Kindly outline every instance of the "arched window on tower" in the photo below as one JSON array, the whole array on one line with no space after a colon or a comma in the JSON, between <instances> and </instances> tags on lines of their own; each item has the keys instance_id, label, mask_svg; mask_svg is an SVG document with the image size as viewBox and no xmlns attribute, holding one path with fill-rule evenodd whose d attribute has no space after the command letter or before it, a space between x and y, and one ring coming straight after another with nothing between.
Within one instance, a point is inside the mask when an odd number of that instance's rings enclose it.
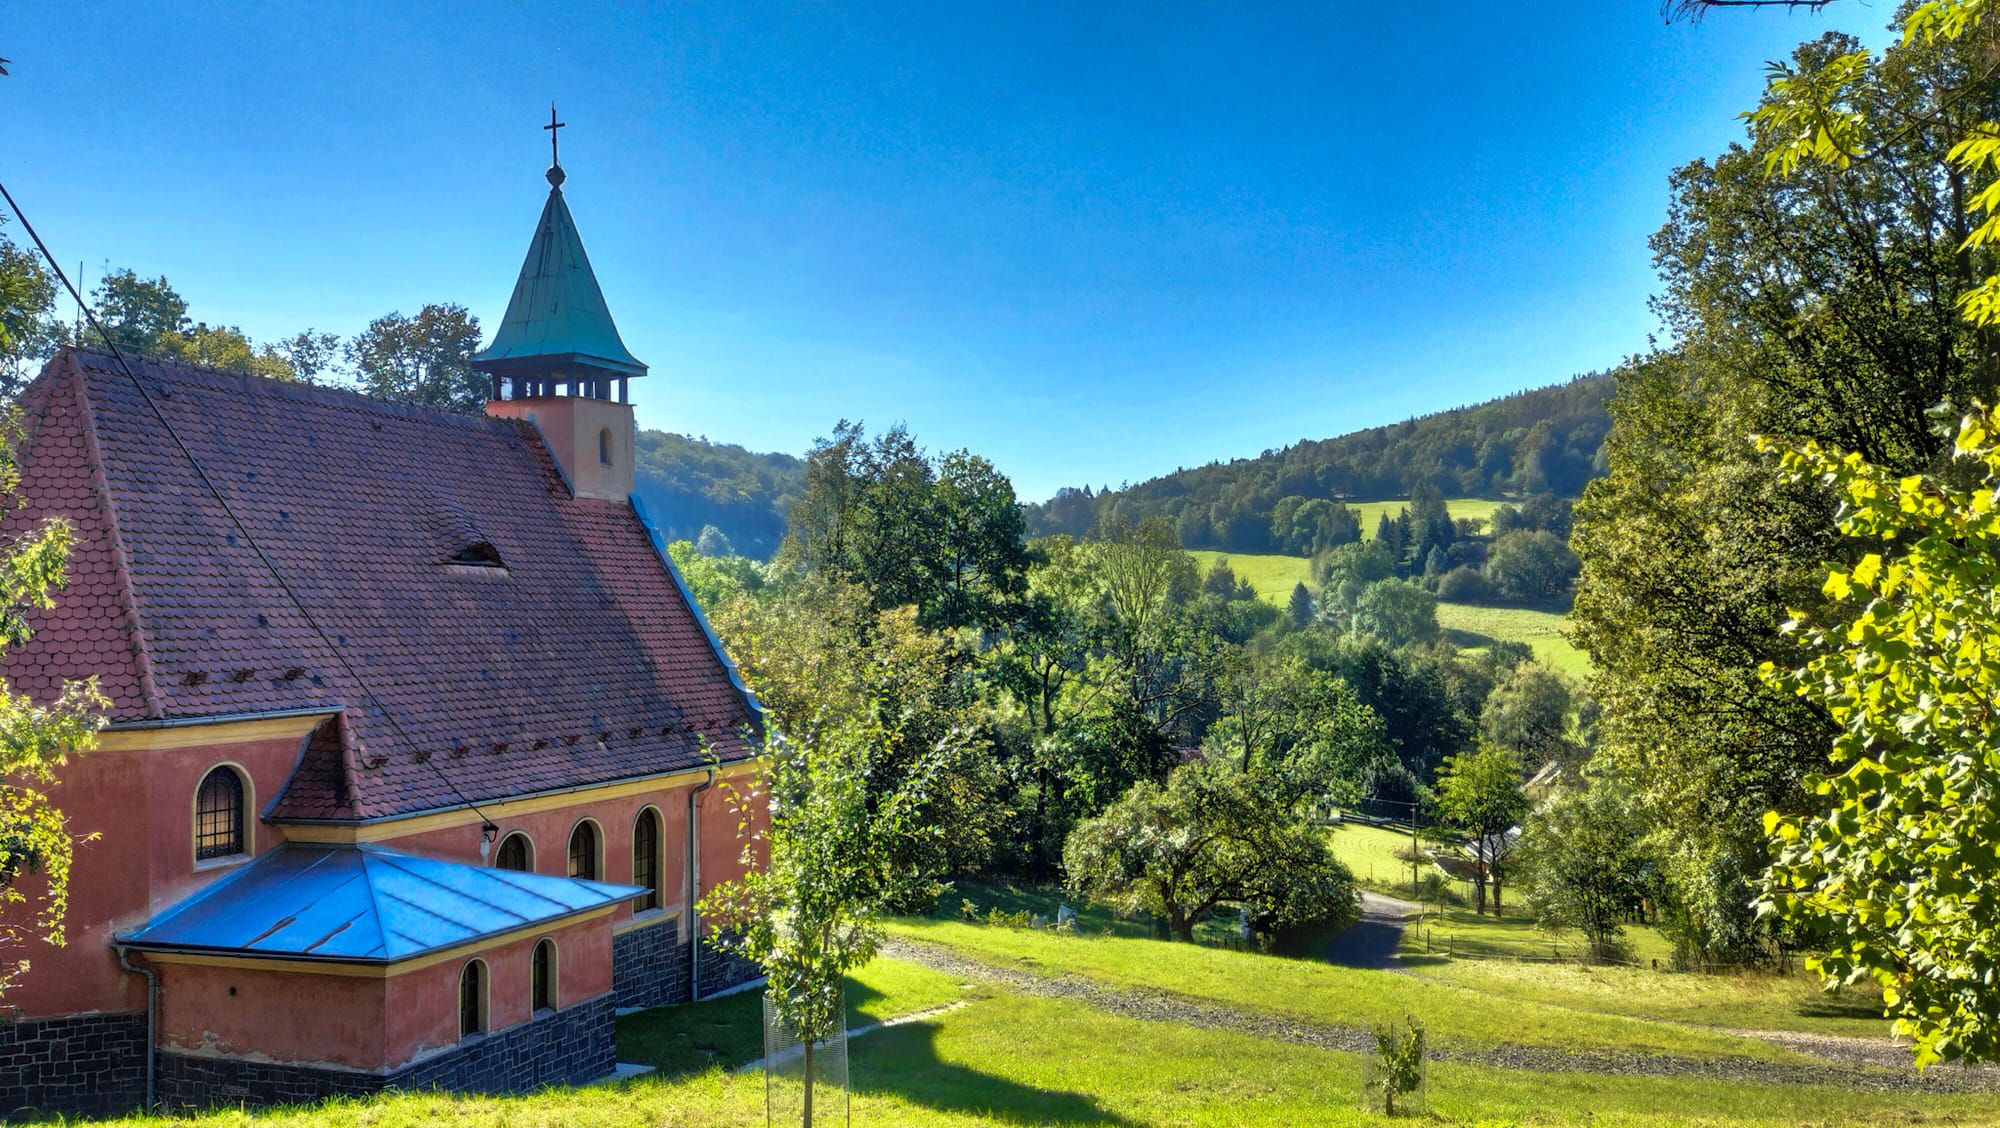
<instances>
[{"instance_id":1,"label":"arched window on tower","mask_svg":"<svg viewBox=\"0 0 2000 1128\"><path fill-rule=\"evenodd\" d=\"M598 857L599 853L598 836L596 825L587 819L578 823L572 833L569 844L569 876L589 880L596 880L599 876Z\"/></svg>"},{"instance_id":2,"label":"arched window on tower","mask_svg":"<svg viewBox=\"0 0 2000 1128\"><path fill-rule=\"evenodd\" d=\"M217 766L204 777L198 789L195 808L195 854L197 861L228 857L244 853L244 824L245 800L243 779L233 767Z\"/></svg>"},{"instance_id":3,"label":"arched window on tower","mask_svg":"<svg viewBox=\"0 0 2000 1128\"><path fill-rule=\"evenodd\" d=\"M599 448L600 464L607 466L613 465L613 443L612 432L608 427L600 430L599 441Z\"/></svg>"},{"instance_id":4,"label":"arched window on tower","mask_svg":"<svg viewBox=\"0 0 2000 1128\"><path fill-rule=\"evenodd\" d=\"M642 911L658 908L661 904L660 877L661 870L660 849L661 836L659 814L649 806L641 811L634 825L632 883L646 889L646 895L635 903L634 911Z\"/></svg>"}]
</instances>

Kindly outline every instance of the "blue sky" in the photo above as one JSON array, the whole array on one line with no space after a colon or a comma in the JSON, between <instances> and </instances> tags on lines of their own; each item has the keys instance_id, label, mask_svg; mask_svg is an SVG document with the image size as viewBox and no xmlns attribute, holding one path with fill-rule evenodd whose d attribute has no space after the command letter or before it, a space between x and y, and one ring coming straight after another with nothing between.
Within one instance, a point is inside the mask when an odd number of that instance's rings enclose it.
<instances>
[{"instance_id":1,"label":"blue sky","mask_svg":"<svg viewBox=\"0 0 2000 1128\"><path fill-rule=\"evenodd\" d=\"M713 5L215 5L14 3L0 12L3 177L64 261L167 275L202 319L274 338L308 326L349 335L381 313L455 300L497 324L545 192L547 104L561 108L567 196L627 344L653 371L634 391L641 425L799 452L841 417L906 424L933 450L967 447L993 458L1030 500L1066 484L1104 485L1395 420L1609 367L1645 345L1653 280L1645 241L1664 216L1668 170L1737 139L1768 60L1833 26L1882 42L1888 6L1722 13L1699 25L1663 25L1655 0L1561 0L1540 5L1350 4L1203 7L921 3L900 7Z\"/></svg>"}]
</instances>

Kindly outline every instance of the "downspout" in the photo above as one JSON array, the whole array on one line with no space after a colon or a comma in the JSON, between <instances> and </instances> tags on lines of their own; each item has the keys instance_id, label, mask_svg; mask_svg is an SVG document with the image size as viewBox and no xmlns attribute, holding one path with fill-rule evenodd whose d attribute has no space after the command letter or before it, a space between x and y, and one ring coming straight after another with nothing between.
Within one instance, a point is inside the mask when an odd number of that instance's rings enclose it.
<instances>
[{"instance_id":1,"label":"downspout","mask_svg":"<svg viewBox=\"0 0 2000 1128\"><path fill-rule=\"evenodd\" d=\"M712 786L716 777L715 768L709 768L704 782L690 789L688 797L687 819L688 837L688 911L690 954L690 1002L699 1000L700 924L698 905L700 894L699 878L698 796Z\"/></svg>"},{"instance_id":2,"label":"downspout","mask_svg":"<svg viewBox=\"0 0 2000 1128\"><path fill-rule=\"evenodd\" d=\"M117 949L120 963L125 971L143 976L147 981L147 1020L144 1111L148 1115L154 1112L156 1105L156 1038L158 983L157 973L146 967L134 966L129 959L129 949L119 945Z\"/></svg>"}]
</instances>

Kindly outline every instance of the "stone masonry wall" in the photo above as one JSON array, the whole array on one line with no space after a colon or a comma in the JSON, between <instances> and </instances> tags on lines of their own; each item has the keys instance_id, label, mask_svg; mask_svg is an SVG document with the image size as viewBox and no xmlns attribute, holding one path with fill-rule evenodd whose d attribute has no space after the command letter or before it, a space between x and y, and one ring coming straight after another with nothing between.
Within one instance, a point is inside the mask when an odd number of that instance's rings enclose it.
<instances>
[{"instance_id":1,"label":"stone masonry wall","mask_svg":"<svg viewBox=\"0 0 2000 1128\"><path fill-rule=\"evenodd\" d=\"M687 1001L689 984L687 967L688 951L680 936L678 917L661 923L632 928L613 937L613 990L620 1008L650 1007Z\"/></svg>"},{"instance_id":2,"label":"stone masonry wall","mask_svg":"<svg viewBox=\"0 0 2000 1128\"><path fill-rule=\"evenodd\" d=\"M36 1114L106 1115L135 1111L143 1102L147 1025L145 1012L128 1012L0 1022L0 1116L11 1119Z\"/></svg>"},{"instance_id":3,"label":"stone masonry wall","mask_svg":"<svg viewBox=\"0 0 2000 1128\"><path fill-rule=\"evenodd\" d=\"M756 963L719 947L705 937L700 940L702 948L700 956L698 994L700 998L706 998L720 991L749 982L761 976L763 971Z\"/></svg>"},{"instance_id":4,"label":"stone masonry wall","mask_svg":"<svg viewBox=\"0 0 2000 1128\"><path fill-rule=\"evenodd\" d=\"M389 1089L450 1091L495 1094L522 1092L548 1085L581 1084L609 1075L616 1065L614 994L609 994L475 1040L386 1074L330 1068L255 1062L161 1051L158 1056L157 1098L164 1109L193 1109L230 1104L262 1105L311 1101L338 1095L360 1096Z\"/></svg>"}]
</instances>

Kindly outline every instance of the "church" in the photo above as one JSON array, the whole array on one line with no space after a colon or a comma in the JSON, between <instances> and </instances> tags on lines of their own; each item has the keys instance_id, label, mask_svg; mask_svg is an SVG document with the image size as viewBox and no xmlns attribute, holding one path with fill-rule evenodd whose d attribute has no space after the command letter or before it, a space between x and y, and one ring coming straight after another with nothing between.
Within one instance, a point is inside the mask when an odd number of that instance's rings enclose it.
<instances>
[{"instance_id":1,"label":"church","mask_svg":"<svg viewBox=\"0 0 2000 1128\"><path fill-rule=\"evenodd\" d=\"M61 351L23 395L19 493L0 530L12 536L56 516L75 527L69 575L53 609L28 613L33 638L7 652L0 675L39 702L90 676L112 703L96 748L71 758L50 794L77 839L63 947L35 944L30 967L0 999L0 1115L288 1102L403 1087L503 1093L612 1075L617 1011L689 1000L752 980L757 970L715 946L696 909L701 893L743 872L746 840L738 828L763 740L760 710L696 606L634 490L635 430L630 387L648 371L622 344L565 202L560 163L549 168L550 192L502 323L472 364L491 384L483 416L390 402L357 394L86 349Z\"/></svg>"}]
</instances>

